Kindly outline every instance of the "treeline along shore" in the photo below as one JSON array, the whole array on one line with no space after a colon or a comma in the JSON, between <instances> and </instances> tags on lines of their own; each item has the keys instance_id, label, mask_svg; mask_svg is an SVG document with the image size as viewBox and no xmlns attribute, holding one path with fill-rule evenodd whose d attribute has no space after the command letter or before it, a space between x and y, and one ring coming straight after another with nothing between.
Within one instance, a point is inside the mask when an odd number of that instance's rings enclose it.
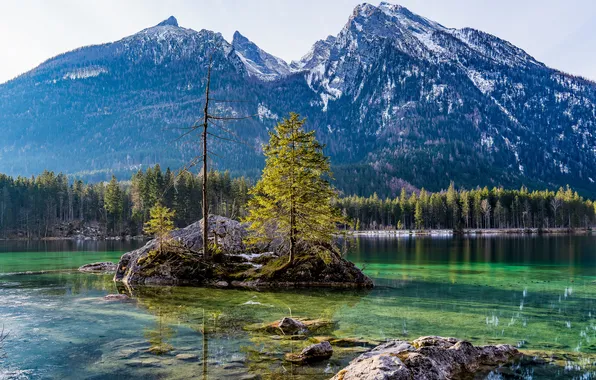
<instances>
[{"instance_id":1,"label":"treeline along shore","mask_svg":"<svg viewBox=\"0 0 596 380\"><path fill-rule=\"evenodd\" d=\"M157 165L133 175L130 179L121 182L113 176L111 181L92 184L70 179L65 175L46 171L37 177L15 178L0 174L0 238L97 238L141 235L144 223L149 219L149 210L158 202L175 211L175 227L183 227L201 218L202 202L201 188L202 177L189 172L175 173L168 169L164 171ZM399 197L381 198L374 194L368 197L338 195L334 202L348 221L342 228L355 231L423 231L437 230L470 231L486 230L508 232L535 230L558 232L579 229L587 229L596 224L596 203L585 199L568 187L557 190L530 191L526 188L511 190L500 188L458 189L452 184L446 191L430 193L424 190L408 192L403 188ZM210 213L242 220L246 215L252 182L244 177L232 178L228 172L211 171L208 175Z\"/></svg>"}]
</instances>

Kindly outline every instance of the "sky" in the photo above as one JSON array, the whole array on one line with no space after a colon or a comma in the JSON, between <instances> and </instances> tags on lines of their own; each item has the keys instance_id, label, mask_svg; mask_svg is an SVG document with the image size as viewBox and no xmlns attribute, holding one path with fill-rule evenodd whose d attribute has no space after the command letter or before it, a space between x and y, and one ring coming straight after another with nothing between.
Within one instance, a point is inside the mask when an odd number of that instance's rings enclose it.
<instances>
[{"instance_id":1,"label":"sky","mask_svg":"<svg viewBox=\"0 0 596 380\"><path fill-rule=\"evenodd\" d=\"M329 35L337 35L356 6L364 1L343 0L93 0L0 0L0 84L35 67L47 59L64 52L83 46L114 41L156 24L172 15L176 17L181 26L197 30L206 29L220 32L230 42L236 29L267 52L289 61L298 59L308 51L314 42ZM551 67L596 80L596 0L399 0L398 3L419 14L449 27L472 27L495 35L511 42Z\"/></svg>"}]
</instances>

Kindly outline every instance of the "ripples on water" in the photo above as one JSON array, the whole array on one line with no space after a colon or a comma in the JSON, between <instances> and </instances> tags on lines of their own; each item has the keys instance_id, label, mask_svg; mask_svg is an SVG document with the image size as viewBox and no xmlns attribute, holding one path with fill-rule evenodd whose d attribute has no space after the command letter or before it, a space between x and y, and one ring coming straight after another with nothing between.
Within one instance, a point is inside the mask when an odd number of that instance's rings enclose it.
<instances>
[{"instance_id":1,"label":"ripples on water","mask_svg":"<svg viewBox=\"0 0 596 380\"><path fill-rule=\"evenodd\" d=\"M207 375L211 378L240 378L260 374L270 378L328 378L366 348L337 348L331 361L306 367L296 367L283 362L284 353L300 351L308 342L277 339L245 331L247 325L277 320L286 315L330 319L336 322L332 335L375 342L387 339L414 339L423 335L457 336L479 344L509 343L529 354L548 359L549 365L519 365L487 375L491 379L594 379L596 348L596 236L521 237L479 238L362 238L351 242L350 258L375 279L377 287L371 291L313 290L306 291L262 292L189 288L140 288L133 291L134 300L130 302L106 302L102 296L118 291L109 276L82 274L68 270L93 261L116 261L122 252L134 248L134 243L87 243L80 245L58 242L22 246L0 241L0 307L0 321L10 332L0 378L95 378L164 378L183 379ZM146 352L153 347L173 349L168 354L157 355ZM62 270L43 274L14 274L40 270Z\"/></svg>"}]
</instances>

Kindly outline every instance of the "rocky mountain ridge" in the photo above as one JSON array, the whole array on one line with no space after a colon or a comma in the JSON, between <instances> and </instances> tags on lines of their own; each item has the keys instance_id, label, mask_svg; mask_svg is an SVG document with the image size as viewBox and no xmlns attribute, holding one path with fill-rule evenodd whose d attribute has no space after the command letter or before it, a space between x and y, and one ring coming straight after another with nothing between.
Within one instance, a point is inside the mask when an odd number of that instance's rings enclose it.
<instances>
[{"instance_id":1,"label":"rocky mountain ridge","mask_svg":"<svg viewBox=\"0 0 596 380\"><path fill-rule=\"evenodd\" d=\"M134 35L109 44L85 47L53 58L27 73L0 86L0 129L5 137L0 143L0 172L31 175L47 169L97 176L110 172L128 172L158 162L176 169L199 154L196 136L178 139L182 130L200 117L208 58L214 57L214 98L243 100L216 103L216 113L228 116L256 115L253 119L214 127L219 134L231 129L239 143L213 141L214 160L217 167L256 176L263 164L259 146L267 140L267 130L291 110L308 118L308 126L316 131L336 167L337 186L347 193L392 195L405 183L434 190L445 189L451 180L462 186L505 186L556 187L569 184L586 194L596 194L596 83L551 69L511 43L472 28L452 29L418 15L401 6L383 2L376 6L364 3L356 7L341 32L317 42L302 59L289 63L268 53L237 31L230 44L217 32L181 28L174 17Z\"/></svg>"}]
</instances>

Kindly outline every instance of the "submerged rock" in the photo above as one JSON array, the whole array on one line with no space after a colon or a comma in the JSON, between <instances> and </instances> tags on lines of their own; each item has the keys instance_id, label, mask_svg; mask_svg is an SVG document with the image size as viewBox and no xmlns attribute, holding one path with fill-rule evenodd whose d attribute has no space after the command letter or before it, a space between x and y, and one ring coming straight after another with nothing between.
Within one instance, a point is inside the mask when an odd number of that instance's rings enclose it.
<instances>
[{"instance_id":1,"label":"submerged rock","mask_svg":"<svg viewBox=\"0 0 596 380\"><path fill-rule=\"evenodd\" d=\"M333 353L333 349L331 345L327 340L323 342L311 345L303 349L301 353L297 355L293 354L286 354L286 360L291 362L298 363L310 363L330 359Z\"/></svg>"},{"instance_id":2,"label":"submerged rock","mask_svg":"<svg viewBox=\"0 0 596 380\"><path fill-rule=\"evenodd\" d=\"M111 262L98 262L84 265L79 268L79 271L83 272L92 273L113 273L117 270L118 265Z\"/></svg>"},{"instance_id":3,"label":"submerged rock","mask_svg":"<svg viewBox=\"0 0 596 380\"><path fill-rule=\"evenodd\" d=\"M361 339L353 338L346 338L330 336L316 336L311 338L318 342L328 341L332 346L344 348L359 348L370 349L378 346L381 342L374 341L370 341Z\"/></svg>"},{"instance_id":4,"label":"submerged rock","mask_svg":"<svg viewBox=\"0 0 596 380\"><path fill-rule=\"evenodd\" d=\"M517 349L509 345L503 345L475 347L471 343L451 338L445 338L432 336L419 338L411 343L403 341L391 341L381 345L361 355L351 362L349 366L337 373L331 380L353 380L376 379L408 380L413 379L440 380L467 378L475 374L488 372L499 366L510 363L522 356Z\"/></svg>"},{"instance_id":5,"label":"submerged rock","mask_svg":"<svg viewBox=\"0 0 596 380\"><path fill-rule=\"evenodd\" d=\"M104 295L104 300L111 301L121 301L128 300L131 298L126 294L109 294L105 296Z\"/></svg>"},{"instance_id":6,"label":"submerged rock","mask_svg":"<svg viewBox=\"0 0 596 380\"><path fill-rule=\"evenodd\" d=\"M175 356L175 360L176 359L184 361L197 361L199 358L199 356L195 354L184 353L180 353Z\"/></svg>"},{"instance_id":7,"label":"submerged rock","mask_svg":"<svg viewBox=\"0 0 596 380\"><path fill-rule=\"evenodd\" d=\"M246 326L245 329L249 331L261 332L267 334L284 335L291 338L305 339L307 335L318 333L323 333L328 332L335 327L335 323L332 321L324 319L314 319L294 318L284 317L282 320L264 324L258 324Z\"/></svg>"}]
</instances>

